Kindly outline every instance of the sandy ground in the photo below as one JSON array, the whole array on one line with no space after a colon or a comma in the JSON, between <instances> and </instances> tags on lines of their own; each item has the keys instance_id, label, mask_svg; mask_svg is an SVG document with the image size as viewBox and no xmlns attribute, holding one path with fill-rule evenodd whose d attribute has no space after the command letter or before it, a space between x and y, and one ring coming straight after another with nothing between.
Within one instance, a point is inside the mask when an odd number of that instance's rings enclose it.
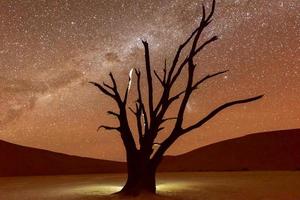
<instances>
[{"instance_id":1,"label":"sandy ground","mask_svg":"<svg viewBox=\"0 0 300 200\"><path fill-rule=\"evenodd\" d=\"M300 200L300 172L291 172L285 171L283 172L210 172L188 173L164 173L158 174L158 182L157 186L158 194L155 198L143 196L134 199L181 200L275 200ZM102 200L106 199L110 200L125 199L110 194L120 190L125 178L125 174L95 174L91 175L57 176L21 177L0 178L0 200Z\"/></svg>"}]
</instances>

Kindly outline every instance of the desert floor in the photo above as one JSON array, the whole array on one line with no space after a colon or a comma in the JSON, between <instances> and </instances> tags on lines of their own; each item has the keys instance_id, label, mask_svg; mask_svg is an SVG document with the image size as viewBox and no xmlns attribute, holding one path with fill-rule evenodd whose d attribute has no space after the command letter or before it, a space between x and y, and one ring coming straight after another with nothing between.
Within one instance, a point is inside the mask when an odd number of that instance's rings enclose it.
<instances>
[{"instance_id":1,"label":"desert floor","mask_svg":"<svg viewBox=\"0 0 300 200\"><path fill-rule=\"evenodd\" d=\"M157 186L158 194L155 198L144 195L134 199L156 199L161 200L165 199L184 200L275 200L300 200L300 172L279 171L267 172L213 172L169 173L159 173ZM121 189L126 177L124 174L93 174L91 175L51 176L21 177L16 177L0 178L0 200L85 200L124 199L111 194Z\"/></svg>"}]
</instances>

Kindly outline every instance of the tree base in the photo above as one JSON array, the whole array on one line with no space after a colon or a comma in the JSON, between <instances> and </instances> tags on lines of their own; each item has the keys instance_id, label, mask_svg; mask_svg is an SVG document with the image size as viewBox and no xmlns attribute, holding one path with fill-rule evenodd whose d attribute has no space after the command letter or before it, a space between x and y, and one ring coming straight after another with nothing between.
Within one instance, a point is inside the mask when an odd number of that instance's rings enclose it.
<instances>
[{"instance_id":1,"label":"tree base","mask_svg":"<svg viewBox=\"0 0 300 200\"><path fill-rule=\"evenodd\" d=\"M122 190L120 191L112 194L118 196L130 197L145 196L156 196L157 194L152 192L146 191L148 190L132 191L124 191Z\"/></svg>"},{"instance_id":2,"label":"tree base","mask_svg":"<svg viewBox=\"0 0 300 200\"><path fill-rule=\"evenodd\" d=\"M137 185L128 187L128 185L125 185L121 191L114 193L114 194L122 196L138 196L142 194L151 196L156 195L156 188L155 186L149 187L140 187L143 186L139 184Z\"/></svg>"},{"instance_id":3,"label":"tree base","mask_svg":"<svg viewBox=\"0 0 300 200\"><path fill-rule=\"evenodd\" d=\"M122 190L118 192L114 193L114 194L122 196L138 196L142 194L145 195L150 195L148 196L156 195L156 192L151 191L147 190L135 189L137 190L133 189L131 190Z\"/></svg>"}]
</instances>

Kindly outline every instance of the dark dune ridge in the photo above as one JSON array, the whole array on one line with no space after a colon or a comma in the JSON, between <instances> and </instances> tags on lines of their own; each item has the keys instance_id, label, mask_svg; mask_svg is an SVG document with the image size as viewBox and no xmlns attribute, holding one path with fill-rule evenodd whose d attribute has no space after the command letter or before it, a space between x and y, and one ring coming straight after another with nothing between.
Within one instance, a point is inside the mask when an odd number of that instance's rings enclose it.
<instances>
[{"instance_id":1,"label":"dark dune ridge","mask_svg":"<svg viewBox=\"0 0 300 200\"><path fill-rule=\"evenodd\" d=\"M160 169L164 171L229 171L252 170L300 170L300 129L294 129L292 130L286 130L258 133L252 134L237 138L226 140L206 146L178 156L166 156Z\"/></svg>"},{"instance_id":2,"label":"dark dune ridge","mask_svg":"<svg viewBox=\"0 0 300 200\"><path fill-rule=\"evenodd\" d=\"M42 175L74 174L101 173L113 173L120 172L124 171L125 165L121 162L108 161L69 155L45 150L22 146L2 141L0 141L0 176L19 176Z\"/></svg>"},{"instance_id":3,"label":"dark dune ridge","mask_svg":"<svg viewBox=\"0 0 300 200\"><path fill-rule=\"evenodd\" d=\"M166 156L159 168L160 171L228 171L251 170L300 170L300 129L293 129L252 134L243 137L231 139L206 146L178 156ZM4 141L0 141L0 176L18 176L41 175L76 174L99 173L114 173L125 172L126 163L87 158L63 154L34 148L26 147L10 143Z\"/></svg>"}]
</instances>

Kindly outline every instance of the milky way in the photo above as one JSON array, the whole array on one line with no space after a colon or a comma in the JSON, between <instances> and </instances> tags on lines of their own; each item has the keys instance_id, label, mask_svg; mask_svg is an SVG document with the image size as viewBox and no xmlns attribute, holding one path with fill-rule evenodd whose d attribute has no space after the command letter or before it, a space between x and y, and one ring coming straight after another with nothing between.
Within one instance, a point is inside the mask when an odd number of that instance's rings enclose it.
<instances>
[{"instance_id":1,"label":"milky way","mask_svg":"<svg viewBox=\"0 0 300 200\"><path fill-rule=\"evenodd\" d=\"M117 133L109 132L95 132L99 124L113 124L114 120L106 115L106 111L116 107L87 82L107 80L109 71L114 73L120 85L126 83L129 70L134 67L143 68L144 63L141 39L147 40L150 44L151 60L155 68L161 71L165 57L170 64L176 49L197 25L201 16L201 1L185 1L181 0L165 1L142 1L128 0L124 1L72 0L0 0L0 9L0 138L11 142L68 153L101 158L123 160L124 151ZM193 122L221 103L235 99L265 94L264 99L242 106L238 106L225 111L213 120L176 143L169 153L178 154L206 144L255 132L294 128L300 127L300 20L299 14L300 6L299 0L223 0L218 2L214 20L204 33L202 41L214 35L218 35L220 39L197 56L197 77L201 77L208 73L229 69L229 73L204 84L191 99L188 104L185 125ZM178 90L184 83L184 74L177 86ZM204 0L204 5L209 9L210 1Z\"/></svg>"}]
</instances>

